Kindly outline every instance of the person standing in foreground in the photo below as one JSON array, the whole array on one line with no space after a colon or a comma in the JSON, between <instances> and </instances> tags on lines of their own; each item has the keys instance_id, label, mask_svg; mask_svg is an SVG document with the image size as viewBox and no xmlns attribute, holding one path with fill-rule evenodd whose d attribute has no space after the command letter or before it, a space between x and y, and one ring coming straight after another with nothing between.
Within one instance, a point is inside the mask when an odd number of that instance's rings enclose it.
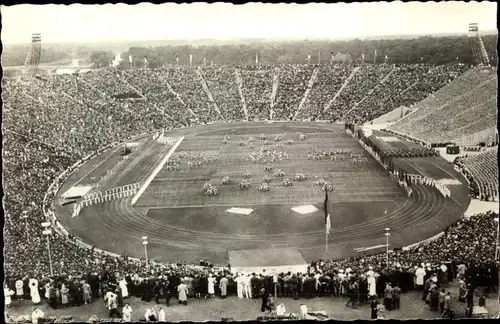
<instances>
[{"instance_id":1,"label":"person standing in foreground","mask_svg":"<svg viewBox=\"0 0 500 324\"><path fill-rule=\"evenodd\" d=\"M122 318L124 322L131 322L132 310L131 306L127 303L126 303L122 310L123 318Z\"/></svg>"},{"instance_id":2,"label":"person standing in foreground","mask_svg":"<svg viewBox=\"0 0 500 324\"><path fill-rule=\"evenodd\" d=\"M349 293L349 299L346 305L348 308L349 304L352 304L352 308L355 308L355 305L357 300L357 296L358 290L357 281L354 279L352 279L350 284L349 286L349 290L348 295Z\"/></svg>"},{"instance_id":3,"label":"person standing in foreground","mask_svg":"<svg viewBox=\"0 0 500 324\"><path fill-rule=\"evenodd\" d=\"M265 289L263 287L260 292L261 293L262 303L261 308L261 312L265 312L266 309L270 311L271 311L271 308L268 303L269 295Z\"/></svg>"},{"instance_id":4,"label":"person standing in foreground","mask_svg":"<svg viewBox=\"0 0 500 324\"><path fill-rule=\"evenodd\" d=\"M117 295L111 293L108 298L108 305L109 313L109 317L113 318L115 315L119 318L121 318L122 317L117 308L118 308L117 303Z\"/></svg>"},{"instance_id":5,"label":"person standing in foreground","mask_svg":"<svg viewBox=\"0 0 500 324\"><path fill-rule=\"evenodd\" d=\"M300 317L299 319L305 320L307 318L308 310L307 306L303 304L301 304L300 307Z\"/></svg>"},{"instance_id":6,"label":"person standing in foreground","mask_svg":"<svg viewBox=\"0 0 500 324\"><path fill-rule=\"evenodd\" d=\"M4 290L5 306L9 308L11 307L12 300L11 295L12 297L15 293L14 291L7 287L9 286L5 285L4 286Z\"/></svg>"},{"instance_id":7,"label":"person standing in foreground","mask_svg":"<svg viewBox=\"0 0 500 324\"><path fill-rule=\"evenodd\" d=\"M165 312L162 307L159 308L158 317L158 321L162 322L166 322L166 317Z\"/></svg>"},{"instance_id":8,"label":"person standing in foreground","mask_svg":"<svg viewBox=\"0 0 500 324\"><path fill-rule=\"evenodd\" d=\"M444 310L445 302L446 292L445 294L445 289L442 289L440 293L439 294L439 306L441 314L443 314Z\"/></svg>"},{"instance_id":9,"label":"person standing in foreground","mask_svg":"<svg viewBox=\"0 0 500 324\"><path fill-rule=\"evenodd\" d=\"M452 293L448 292L444 299L444 310L441 315L441 318L444 318L444 316L448 315L450 319L453 319L454 317L453 310L452 312L451 305L451 294Z\"/></svg>"},{"instance_id":10,"label":"person standing in foreground","mask_svg":"<svg viewBox=\"0 0 500 324\"><path fill-rule=\"evenodd\" d=\"M393 289L393 298L392 303L393 301L392 309L396 309L395 310L400 308L400 304L401 288L399 287L399 283L396 283L395 287Z\"/></svg>"},{"instance_id":11,"label":"person standing in foreground","mask_svg":"<svg viewBox=\"0 0 500 324\"><path fill-rule=\"evenodd\" d=\"M372 298L370 306L371 310L371 319L377 319L377 311L378 303L376 299L374 298Z\"/></svg>"},{"instance_id":12,"label":"person standing in foreground","mask_svg":"<svg viewBox=\"0 0 500 324\"><path fill-rule=\"evenodd\" d=\"M182 304L187 305L187 301L188 289L183 280L181 283L178 287L177 289L178 291L178 298L179 304Z\"/></svg>"},{"instance_id":13,"label":"person standing in foreground","mask_svg":"<svg viewBox=\"0 0 500 324\"><path fill-rule=\"evenodd\" d=\"M220 281L219 286L221 293L221 297L222 299L226 298L227 294L227 290L228 280L226 276L223 276Z\"/></svg>"},{"instance_id":14,"label":"person standing in foreground","mask_svg":"<svg viewBox=\"0 0 500 324\"><path fill-rule=\"evenodd\" d=\"M393 289L391 286L390 282L386 284L384 300L384 305L387 311L390 311L392 308L393 300L392 302L393 294Z\"/></svg>"},{"instance_id":15,"label":"person standing in foreground","mask_svg":"<svg viewBox=\"0 0 500 324\"><path fill-rule=\"evenodd\" d=\"M24 290L23 291L24 284L23 280L19 279L15 282L16 294L17 300L19 301L23 300Z\"/></svg>"},{"instance_id":16,"label":"person standing in foreground","mask_svg":"<svg viewBox=\"0 0 500 324\"><path fill-rule=\"evenodd\" d=\"M38 308L36 308L32 313L31 318L32 316L32 323L37 324L38 324L39 320L44 318L45 313Z\"/></svg>"}]
</instances>

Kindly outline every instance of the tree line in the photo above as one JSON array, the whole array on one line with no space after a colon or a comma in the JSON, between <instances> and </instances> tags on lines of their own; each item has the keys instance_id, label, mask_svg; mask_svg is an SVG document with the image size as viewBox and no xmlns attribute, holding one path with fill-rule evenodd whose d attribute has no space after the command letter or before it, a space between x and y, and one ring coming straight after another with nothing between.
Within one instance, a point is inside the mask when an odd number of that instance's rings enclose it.
<instances>
[{"instance_id":1,"label":"tree line","mask_svg":"<svg viewBox=\"0 0 500 324\"><path fill-rule=\"evenodd\" d=\"M21 44L17 45L5 45L2 55L2 64L5 66L23 66L30 48L32 44ZM49 45L44 45L42 42L41 46L40 59L39 64L48 63L57 61L61 61L61 64L66 63L71 61L72 55L71 51L66 48L62 48L57 46Z\"/></svg>"},{"instance_id":2,"label":"tree line","mask_svg":"<svg viewBox=\"0 0 500 324\"><path fill-rule=\"evenodd\" d=\"M354 63L383 63L387 54L387 63L404 64L419 63L434 64L438 65L455 62L460 62L466 64L474 64L471 42L476 39L465 35L461 36L434 37L430 36L408 39L398 39L331 41L310 40L282 42L252 42L247 44L213 45L196 46L190 45L176 45L149 47L131 47L120 55L122 59L118 67L122 69L130 68L129 58L130 54L133 60L132 64L134 68L141 68L145 66L145 56L148 66L152 68L168 65L176 65L178 60L178 65L189 65L191 54L193 65L233 65L238 66L255 65L257 56L259 64L266 65L282 64L286 63L301 64L307 63L310 55L310 64L329 64L332 55L339 57L345 57ZM96 68L109 66L116 54L108 50L92 50L84 46L80 46L74 51L67 47L42 44L40 63L48 63L56 61L70 60L75 54L78 58L87 60ZM2 57L2 65L7 66L23 66L31 43L22 45L5 45ZM497 35L484 35L483 40L487 52L493 65L497 64Z\"/></svg>"},{"instance_id":3,"label":"tree line","mask_svg":"<svg viewBox=\"0 0 500 324\"><path fill-rule=\"evenodd\" d=\"M310 64L329 64L332 55L343 54L351 59L353 63L384 63L387 55L387 63L393 64L411 64L422 63L439 65L457 62L468 64L474 64L474 58L472 50L472 43L476 38L465 36L434 37L428 36L410 39L365 40L356 39L347 41L312 41L276 42L213 46L189 46L131 47L128 51L121 53L122 60L118 67L122 69L130 68L129 56L132 56L132 68L144 68L147 59L148 67L153 68L168 65L182 65L189 65L191 54L193 66L208 65L233 65L237 66L256 65L256 55L260 65L271 65L283 63L306 64L310 55ZM496 52L497 42L497 35L485 35L483 41L488 55L492 64L496 66L497 58Z\"/></svg>"}]
</instances>

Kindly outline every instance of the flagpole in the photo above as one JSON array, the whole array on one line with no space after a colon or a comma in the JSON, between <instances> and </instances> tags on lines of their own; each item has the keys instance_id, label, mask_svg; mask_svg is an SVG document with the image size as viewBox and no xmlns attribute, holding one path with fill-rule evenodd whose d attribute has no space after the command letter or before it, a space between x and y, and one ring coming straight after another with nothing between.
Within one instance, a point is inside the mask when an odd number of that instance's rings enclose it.
<instances>
[{"instance_id":1,"label":"flagpole","mask_svg":"<svg viewBox=\"0 0 500 324\"><path fill-rule=\"evenodd\" d=\"M328 233L325 229L325 251L327 254L328 250Z\"/></svg>"},{"instance_id":2,"label":"flagpole","mask_svg":"<svg viewBox=\"0 0 500 324\"><path fill-rule=\"evenodd\" d=\"M325 200L324 204L325 220L325 253L328 253L328 234L329 230L328 225L329 220L328 207L327 203L328 201L328 189L329 188L325 187Z\"/></svg>"}]
</instances>

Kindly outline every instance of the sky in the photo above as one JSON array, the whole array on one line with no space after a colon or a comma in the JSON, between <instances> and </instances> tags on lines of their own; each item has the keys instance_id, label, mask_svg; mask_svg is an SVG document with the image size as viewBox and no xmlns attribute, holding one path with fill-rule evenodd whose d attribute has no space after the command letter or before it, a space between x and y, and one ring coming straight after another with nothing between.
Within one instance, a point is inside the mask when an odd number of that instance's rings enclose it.
<instances>
[{"instance_id":1,"label":"sky","mask_svg":"<svg viewBox=\"0 0 500 324\"><path fill-rule=\"evenodd\" d=\"M143 3L136 5L117 4L95 5L31 5L1 6L2 20L2 41L6 44L31 42L31 33L38 32L42 34L42 41L51 43L121 41L134 40L167 40L212 39L222 40L248 38L289 39L337 39L378 36L453 33L467 32L468 22L478 22L481 30L496 30L497 2L450 2L422 3L418 2L309 4L269 4L253 3L242 5L223 3L166 4L158 5Z\"/></svg>"}]
</instances>

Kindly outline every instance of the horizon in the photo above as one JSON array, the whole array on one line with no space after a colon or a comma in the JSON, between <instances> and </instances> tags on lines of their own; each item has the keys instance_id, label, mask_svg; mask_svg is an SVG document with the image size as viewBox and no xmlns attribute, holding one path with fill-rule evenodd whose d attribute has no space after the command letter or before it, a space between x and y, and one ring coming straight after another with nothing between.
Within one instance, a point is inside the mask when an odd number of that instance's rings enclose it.
<instances>
[{"instance_id":1,"label":"horizon","mask_svg":"<svg viewBox=\"0 0 500 324\"><path fill-rule=\"evenodd\" d=\"M349 41L357 39L362 40L384 40L413 37L411 38L426 37L428 36L435 37L460 36L469 34L466 32L459 32L453 33L416 34L404 34L382 35L362 36L335 38L292 38L262 38L254 37L242 38L212 39L208 38L190 39L153 39L143 40L139 39L96 41L74 41L44 42L42 33L42 43L45 44L57 45L96 44L101 44L105 43L114 45L116 44L145 42L179 42L179 45L188 45L189 42L211 41L216 42L238 42L251 41L274 42L287 42L292 41L296 42L305 41ZM498 30L487 30L479 32L482 36L493 35L498 35ZM4 46L7 45L27 45L31 44L31 40L26 42L12 43L2 42Z\"/></svg>"},{"instance_id":2,"label":"horizon","mask_svg":"<svg viewBox=\"0 0 500 324\"><path fill-rule=\"evenodd\" d=\"M213 41L226 42L258 39L268 41L333 40L365 39L388 37L429 36L447 34L467 34L468 23L473 22L479 23L481 33L498 33L496 23L497 2L450 2L428 3L411 2L403 3L398 1L389 3L286 4L273 4L251 3L238 6L226 3L162 4L141 3L133 6L122 4L88 5L75 4L69 5L27 5L1 6L3 28L2 33L2 43L9 45L28 44L31 40L31 33L38 32L42 34L42 42L50 44L147 42L170 41Z\"/></svg>"}]
</instances>

